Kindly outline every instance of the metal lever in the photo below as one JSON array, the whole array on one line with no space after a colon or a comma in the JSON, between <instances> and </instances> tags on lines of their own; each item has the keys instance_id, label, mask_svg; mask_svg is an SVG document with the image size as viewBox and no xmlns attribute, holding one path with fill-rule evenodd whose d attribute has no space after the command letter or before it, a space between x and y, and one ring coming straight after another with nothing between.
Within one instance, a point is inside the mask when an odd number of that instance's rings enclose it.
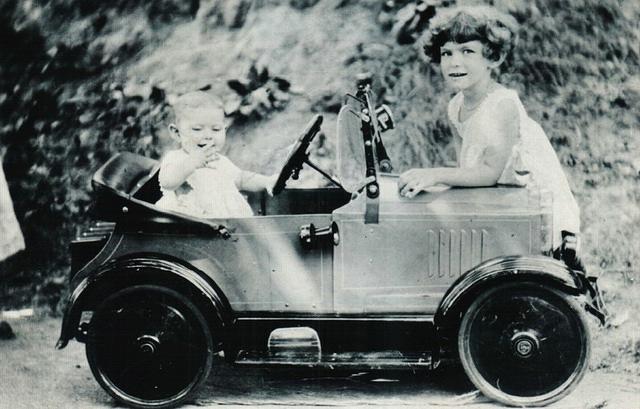
<instances>
[{"instance_id":1,"label":"metal lever","mask_svg":"<svg viewBox=\"0 0 640 409\"><path fill-rule=\"evenodd\" d=\"M313 224L303 225L300 229L299 238L302 245L305 249L311 249L323 247L330 245L338 245L340 239L337 225L335 222L328 226L318 228Z\"/></svg>"}]
</instances>

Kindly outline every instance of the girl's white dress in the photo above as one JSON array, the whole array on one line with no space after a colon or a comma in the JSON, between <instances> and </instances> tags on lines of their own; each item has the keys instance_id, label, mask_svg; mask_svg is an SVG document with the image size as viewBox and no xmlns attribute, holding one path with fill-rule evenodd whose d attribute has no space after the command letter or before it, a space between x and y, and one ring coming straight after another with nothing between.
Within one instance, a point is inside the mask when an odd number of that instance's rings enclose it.
<instances>
[{"instance_id":1,"label":"girl's white dress","mask_svg":"<svg viewBox=\"0 0 640 409\"><path fill-rule=\"evenodd\" d=\"M244 197L237 188L236 183L241 178L241 170L237 167L225 156L219 155L218 159L208 163L206 167L196 169L178 189L172 190L161 189L164 196L155 204L162 208L202 218L225 218L248 217L253 215L252 209ZM160 174L166 169L166 165L170 163L183 163L189 155L183 150L179 149L167 153L161 161Z\"/></svg>"},{"instance_id":2,"label":"girl's white dress","mask_svg":"<svg viewBox=\"0 0 640 409\"><path fill-rule=\"evenodd\" d=\"M13 204L3 170L0 162L0 261L5 259L21 250L25 248L24 238L14 212Z\"/></svg>"},{"instance_id":3,"label":"girl's white dress","mask_svg":"<svg viewBox=\"0 0 640 409\"><path fill-rule=\"evenodd\" d=\"M536 186L549 190L553 198L553 247L557 248L561 243L561 231L564 230L578 234L580 230L580 212L558 158L545 133L538 123L529 117L519 98L517 92L503 87L500 87L489 93L470 117L461 122L459 118L460 110L465 97L461 92L454 96L448 105L448 115L451 122L455 127L462 140L459 161L459 167L466 168L475 166L481 161L484 150L490 146L495 146L498 142L494 140L497 130L497 124L493 120L499 103L504 100L510 100L514 102L519 112L519 120L520 138L514 147L503 172L498 181L499 184L523 186Z\"/></svg>"}]
</instances>

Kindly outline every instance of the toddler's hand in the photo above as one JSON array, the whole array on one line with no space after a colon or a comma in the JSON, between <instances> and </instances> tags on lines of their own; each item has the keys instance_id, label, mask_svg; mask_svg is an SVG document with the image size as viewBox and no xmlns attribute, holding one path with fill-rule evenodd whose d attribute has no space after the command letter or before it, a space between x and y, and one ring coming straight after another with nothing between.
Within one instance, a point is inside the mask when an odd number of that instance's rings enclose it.
<instances>
[{"instance_id":1,"label":"toddler's hand","mask_svg":"<svg viewBox=\"0 0 640 409\"><path fill-rule=\"evenodd\" d=\"M400 175L398 182L399 195L411 198L415 196L422 191L439 183L434 174L430 169L412 169Z\"/></svg>"},{"instance_id":2,"label":"toddler's hand","mask_svg":"<svg viewBox=\"0 0 640 409\"><path fill-rule=\"evenodd\" d=\"M196 165L196 168L200 168L206 166L208 162L218 159L218 152L216 147L212 145L206 145L202 147L196 147L190 154L190 156Z\"/></svg>"}]
</instances>

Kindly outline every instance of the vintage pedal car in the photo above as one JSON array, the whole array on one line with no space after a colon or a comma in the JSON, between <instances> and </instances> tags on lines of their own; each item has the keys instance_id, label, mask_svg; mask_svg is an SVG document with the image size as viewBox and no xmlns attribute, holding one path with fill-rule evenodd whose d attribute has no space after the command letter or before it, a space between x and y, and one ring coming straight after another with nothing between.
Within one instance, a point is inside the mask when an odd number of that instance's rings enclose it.
<instances>
[{"instance_id":1,"label":"vintage pedal car","mask_svg":"<svg viewBox=\"0 0 640 409\"><path fill-rule=\"evenodd\" d=\"M411 199L398 196L397 178L388 173L391 167L380 134L393 124L387 107L374 108L369 82L361 82L355 95L348 95L338 118L338 171L344 174L338 181L309 160L310 143L320 129L322 118L316 115L300 137L282 169L272 197L262 193L249 196L255 217L219 220L199 219L161 210L153 204L160 197L156 161L128 153L115 155L94 174L93 183L100 220L81 230L71 246L74 276L57 348L63 348L73 338L86 344L87 360L98 383L117 400L136 408L162 408L178 405L207 378L216 354L223 352L225 359L239 365L291 365L338 368L435 368L442 359L459 359L472 382L487 396L511 406L542 406L567 395L587 371L590 346L586 312L604 320L596 282L575 266L575 254L570 238L552 258L550 201L543 193L512 187L450 189L423 193ZM305 163L333 181L334 187L304 189L284 188L289 177L296 177Z\"/></svg>"}]
</instances>

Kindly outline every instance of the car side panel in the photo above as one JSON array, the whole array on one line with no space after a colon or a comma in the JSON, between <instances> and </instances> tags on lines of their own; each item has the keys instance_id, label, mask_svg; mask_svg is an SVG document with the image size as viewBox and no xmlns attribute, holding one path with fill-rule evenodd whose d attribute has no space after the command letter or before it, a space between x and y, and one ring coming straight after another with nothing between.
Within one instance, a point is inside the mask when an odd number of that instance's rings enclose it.
<instances>
[{"instance_id":1,"label":"car side panel","mask_svg":"<svg viewBox=\"0 0 640 409\"><path fill-rule=\"evenodd\" d=\"M243 219L230 219L222 222L230 233L229 239L218 235L178 234L156 231L151 233L143 229L124 233L122 239L110 258L141 252L164 254L176 257L203 271L215 281L229 301L234 311L330 312L333 308L331 271L332 267L332 248L303 249L299 241L300 226L310 223L321 226L330 224L330 215L296 215L292 216L268 216Z\"/></svg>"},{"instance_id":2,"label":"car side panel","mask_svg":"<svg viewBox=\"0 0 640 409\"><path fill-rule=\"evenodd\" d=\"M529 197L525 189L464 189L418 195L415 199L403 199L398 196L396 181L382 179L379 223L364 224L364 200L362 196L333 213L340 232L340 243L335 250L334 263L335 278L334 293L335 308L337 313L434 313L445 292L458 277L483 261L499 255L512 254L539 254L541 217L527 201ZM488 206L487 202L495 202L498 206Z\"/></svg>"},{"instance_id":3,"label":"car side panel","mask_svg":"<svg viewBox=\"0 0 640 409\"><path fill-rule=\"evenodd\" d=\"M484 260L503 254L530 254L530 223L526 220L500 219L438 218L426 217L421 218L393 217L380 218L379 224L365 224L360 220L343 220L338 223L341 234L341 243L336 250L335 263L335 304L337 312L421 312L434 313L444 293L459 276Z\"/></svg>"}]
</instances>

